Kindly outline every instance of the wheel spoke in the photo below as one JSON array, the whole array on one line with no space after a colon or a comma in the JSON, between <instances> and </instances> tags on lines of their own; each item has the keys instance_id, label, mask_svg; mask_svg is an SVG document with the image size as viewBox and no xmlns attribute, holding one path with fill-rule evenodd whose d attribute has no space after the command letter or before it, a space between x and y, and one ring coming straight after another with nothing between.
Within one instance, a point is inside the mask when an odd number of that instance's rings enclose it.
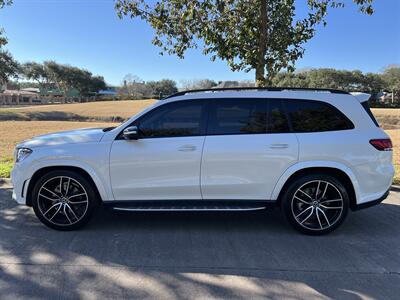
<instances>
[{"instance_id":1,"label":"wheel spoke","mask_svg":"<svg viewBox=\"0 0 400 300\"><path fill-rule=\"evenodd\" d=\"M327 187L328 189L329 184L330 183L326 182L325 188L321 197L319 198L322 199L324 198L327 191Z\"/></svg>"},{"instance_id":2,"label":"wheel spoke","mask_svg":"<svg viewBox=\"0 0 400 300\"><path fill-rule=\"evenodd\" d=\"M319 211L318 207L316 210L316 213L317 219L321 229L323 229L322 223L321 223L318 211Z\"/></svg>"},{"instance_id":3,"label":"wheel spoke","mask_svg":"<svg viewBox=\"0 0 400 300\"><path fill-rule=\"evenodd\" d=\"M71 207L70 205L66 204L66 206L71 212L76 220L80 220L79 219L76 215L74 211Z\"/></svg>"},{"instance_id":4,"label":"wheel spoke","mask_svg":"<svg viewBox=\"0 0 400 300\"><path fill-rule=\"evenodd\" d=\"M49 220L50 222L55 216L56 214L57 216L57 212L58 214L61 209L62 205L63 204L59 203L60 204L57 210Z\"/></svg>"},{"instance_id":5,"label":"wheel spoke","mask_svg":"<svg viewBox=\"0 0 400 300\"><path fill-rule=\"evenodd\" d=\"M49 212L55 207L59 205L61 205L61 203L55 203L57 204L53 204L45 213L42 214L45 215Z\"/></svg>"},{"instance_id":6,"label":"wheel spoke","mask_svg":"<svg viewBox=\"0 0 400 300\"><path fill-rule=\"evenodd\" d=\"M293 197L295 198L301 202L308 205L311 205L311 202L308 202L296 196Z\"/></svg>"},{"instance_id":7,"label":"wheel spoke","mask_svg":"<svg viewBox=\"0 0 400 300\"><path fill-rule=\"evenodd\" d=\"M81 204L89 202L86 200L84 201L78 201L74 202L70 201L69 204L75 205L76 204Z\"/></svg>"},{"instance_id":8,"label":"wheel spoke","mask_svg":"<svg viewBox=\"0 0 400 300\"><path fill-rule=\"evenodd\" d=\"M342 209L342 207L331 207L320 204L320 208L321 207L328 210L337 209L335 210Z\"/></svg>"},{"instance_id":9,"label":"wheel spoke","mask_svg":"<svg viewBox=\"0 0 400 300\"><path fill-rule=\"evenodd\" d=\"M61 175L60 180L60 193L63 197L62 186L62 178L63 178Z\"/></svg>"},{"instance_id":10,"label":"wheel spoke","mask_svg":"<svg viewBox=\"0 0 400 300\"><path fill-rule=\"evenodd\" d=\"M71 225L72 223L72 222L69 217L66 211L66 205L64 205L63 210L64 214L69 222Z\"/></svg>"},{"instance_id":11,"label":"wheel spoke","mask_svg":"<svg viewBox=\"0 0 400 300\"><path fill-rule=\"evenodd\" d=\"M318 181L317 190L316 188L315 195L315 200L319 199L318 198L318 193L320 186L321 181Z\"/></svg>"},{"instance_id":12,"label":"wheel spoke","mask_svg":"<svg viewBox=\"0 0 400 300\"><path fill-rule=\"evenodd\" d=\"M82 196L87 194L85 193L82 193L78 194L68 197L70 200L72 198Z\"/></svg>"},{"instance_id":13,"label":"wheel spoke","mask_svg":"<svg viewBox=\"0 0 400 300\"><path fill-rule=\"evenodd\" d=\"M305 195L312 200L313 200L311 196L300 189L298 190Z\"/></svg>"},{"instance_id":14,"label":"wheel spoke","mask_svg":"<svg viewBox=\"0 0 400 300\"><path fill-rule=\"evenodd\" d=\"M325 200L319 202L321 203L328 203L342 201L342 199L332 199L330 200Z\"/></svg>"},{"instance_id":15,"label":"wheel spoke","mask_svg":"<svg viewBox=\"0 0 400 300\"><path fill-rule=\"evenodd\" d=\"M313 209L313 207L311 206L309 207L304 210L299 214L296 216L295 217L297 220L298 218L299 217L306 212L311 209Z\"/></svg>"},{"instance_id":16,"label":"wheel spoke","mask_svg":"<svg viewBox=\"0 0 400 300\"><path fill-rule=\"evenodd\" d=\"M311 213L304 219L303 220L300 224L302 224L310 218L314 212L314 208L312 206L311 208Z\"/></svg>"},{"instance_id":17,"label":"wheel spoke","mask_svg":"<svg viewBox=\"0 0 400 300\"><path fill-rule=\"evenodd\" d=\"M39 192L39 196L49 200L53 202L58 200L60 198L56 199L53 199L44 195L40 193Z\"/></svg>"},{"instance_id":18,"label":"wheel spoke","mask_svg":"<svg viewBox=\"0 0 400 300\"><path fill-rule=\"evenodd\" d=\"M329 227L331 225L324 211L319 208L316 209L319 210L323 215Z\"/></svg>"},{"instance_id":19,"label":"wheel spoke","mask_svg":"<svg viewBox=\"0 0 400 300\"><path fill-rule=\"evenodd\" d=\"M70 178L68 178L67 188L66 189L65 195L67 198L68 195L70 183Z\"/></svg>"},{"instance_id":20,"label":"wheel spoke","mask_svg":"<svg viewBox=\"0 0 400 300\"><path fill-rule=\"evenodd\" d=\"M46 190L47 191L58 198L59 198L59 195L58 195L52 191L43 186L42 189Z\"/></svg>"}]
</instances>

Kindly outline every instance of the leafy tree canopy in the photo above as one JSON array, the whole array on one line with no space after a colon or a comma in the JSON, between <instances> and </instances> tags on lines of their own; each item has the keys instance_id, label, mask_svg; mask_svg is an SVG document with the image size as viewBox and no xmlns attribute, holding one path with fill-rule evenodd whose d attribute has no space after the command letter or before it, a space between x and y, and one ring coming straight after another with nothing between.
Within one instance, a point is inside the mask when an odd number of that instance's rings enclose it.
<instances>
[{"instance_id":1,"label":"leafy tree canopy","mask_svg":"<svg viewBox=\"0 0 400 300\"><path fill-rule=\"evenodd\" d=\"M351 71L330 69L329 68L313 69L295 73L281 72L271 80L274 86L289 87L322 88L326 88L339 89L349 91L362 91L374 94L384 90L389 91L400 92L400 67L392 67L385 70L382 74L374 73L363 73L358 70Z\"/></svg>"},{"instance_id":2,"label":"leafy tree canopy","mask_svg":"<svg viewBox=\"0 0 400 300\"><path fill-rule=\"evenodd\" d=\"M115 7L120 17L127 16L134 18L138 17L147 22L156 30L152 43L162 48L162 53L174 54L183 59L186 49L193 48L202 48L203 54L210 55L212 60L219 58L226 61L230 68L234 71L242 70L246 71L255 70L257 85L270 84L272 78L282 69L293 71L296 60L302 57L304 53L304 43L314 36L317 25L321 23L326 24L326 18L329 8L345 7L344 0L304 0L308 6L308 14L303 18L296 18L296 0L162 0L155 1L134 0L117 0ZM353 0L362 13L373 14L372 0Z\"/></svg>"},{"instance_id":3,"label":"leafy tree canopy","mask_svg":"<svg viewBox=\"0 0 400 300\"><path fill-rule=\"evenodd\" d=\"M1 85L8 82L10 78L17 78L20 70L20 66L19 65L8 51L2 50L0 48L0 87L1 89Z\"/></svg>"},{"instance_id":4,"label":"leafy tree canopy","mask_svg":"<svg viewBox=\"0 0 400 300\"><path fill-rule=\"evenodd\" d=\"M159 81L151 81L147 82L147 84L151 89L153 92L155 96L165 96L173 94L177 92L178 92L177 86L175 81L168 79L163 79Z\"/></svg>"},{"instance_id":5,"label":"leafy tree canopy","mask_svg":"<svg viewBox=\"0 0 400 300\"><path fill-rule=\"evenodd\" d=\"M21 68L23 77L29 80L32 80L37 83L43 88L47 88L56 87L65 92L66 92L70 89L76 88L82 95L92 92L96 92L107 87L103 77L99 76L93 76L92 73L84 69L68 65L60 64L54 61L47 61L42 64L34 62L30 62L23 64Z\"/></svg>"}]
</instances>

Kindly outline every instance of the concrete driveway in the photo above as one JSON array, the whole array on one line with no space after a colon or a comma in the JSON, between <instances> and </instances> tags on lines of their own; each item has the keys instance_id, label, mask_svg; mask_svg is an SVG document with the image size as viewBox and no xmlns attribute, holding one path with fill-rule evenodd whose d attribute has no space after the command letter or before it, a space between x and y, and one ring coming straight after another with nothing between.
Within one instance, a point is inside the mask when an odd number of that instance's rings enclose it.
<instances>
[{"instance_id":1,"label":"concrete driveway","mask_svg":"<svg viewBox=\"0 0 400 300\"><path fill-rule=\"evenodd\" d=\"M33 299L97 299L101 298L204 299L208 298L247 299L267 298L276 299L400 299L400 190L393 190L389 198L381 205L350 214L342 227L328 236L316 237L304 236L294 231L283 221L279 210L245 213L128 213L101 211L89 225L82 230L74 232L59 232L48 229L39 223L31 209L17 205L11 199L11 188L0 188L0 299L28 298Z\"/></svg>"}]
</instances>

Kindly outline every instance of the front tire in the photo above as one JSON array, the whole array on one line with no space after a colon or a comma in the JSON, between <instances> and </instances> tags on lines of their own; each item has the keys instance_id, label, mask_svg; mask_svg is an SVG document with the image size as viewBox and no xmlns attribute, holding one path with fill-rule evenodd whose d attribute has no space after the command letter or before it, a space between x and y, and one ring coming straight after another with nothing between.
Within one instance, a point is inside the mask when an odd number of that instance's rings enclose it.
<instances>
[{"instance_id":1,"label":"front tire","mask_svg":"<svg viewBox=\"0 0 400 300\"><path fill-rule=\"evenodd\" d=\"M289 184L282 197L281 207L284 214L291 225L300 232L311 235L320 235L328 233L336 229L344 220L348 212L349 204L349 195L344 185L335 177L322 173L303 176L297 178Z\"/></svg>"},{"instance_id":2,"label":"front tire","mask_svg":"<svg viewBox=\"0 0 400 300\"><path fill-rule=\"evenodd\" d=\"M56 170L48 173L41 177L36 183L33 189L32 200L32 204L35 214L43 224L53 229L66 231L78 229L85 225L90 219L96 207L98 202L95 191L91 183L83 176L77 172L66 170Z\"/></svg>"}]
</instances>

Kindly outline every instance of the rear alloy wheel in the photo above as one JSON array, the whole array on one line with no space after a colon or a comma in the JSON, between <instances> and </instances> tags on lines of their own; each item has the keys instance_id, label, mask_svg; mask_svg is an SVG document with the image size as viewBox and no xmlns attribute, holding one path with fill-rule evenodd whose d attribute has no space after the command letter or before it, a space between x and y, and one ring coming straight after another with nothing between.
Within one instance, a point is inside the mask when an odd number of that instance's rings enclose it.
<instances>
[{"instance_id":1,"label":"rear alloy wheel","mask_svg":"<svg viewBox=\"0 0 400 300\"><path fill-rule=\"evenodd\" d=\"M39 179L34 188L33 193L33 207L36 215L44 224L54 229L61 230L71 230L76 229L84 225L89 219L92 214L97 202L96 195L91 184L83 176L78 173L70 171L52 171Z\"/></svg>"},{"instance_id":2,"label":"rear alloy wheel","mask_svg":"<svg viewBox=\"0 0 400 300\"><path fill-rule=\"evenodd\" d=\"M344 186L334 177L324 174L319 175L309 175L295 180L289 187L283 198L282 207L287 218L294 227L303 233L315 235L324 234L330 232L336 228L342 223L346 216L348 211L349 201L348 194Z\"/></svg>"}]
</instances>

